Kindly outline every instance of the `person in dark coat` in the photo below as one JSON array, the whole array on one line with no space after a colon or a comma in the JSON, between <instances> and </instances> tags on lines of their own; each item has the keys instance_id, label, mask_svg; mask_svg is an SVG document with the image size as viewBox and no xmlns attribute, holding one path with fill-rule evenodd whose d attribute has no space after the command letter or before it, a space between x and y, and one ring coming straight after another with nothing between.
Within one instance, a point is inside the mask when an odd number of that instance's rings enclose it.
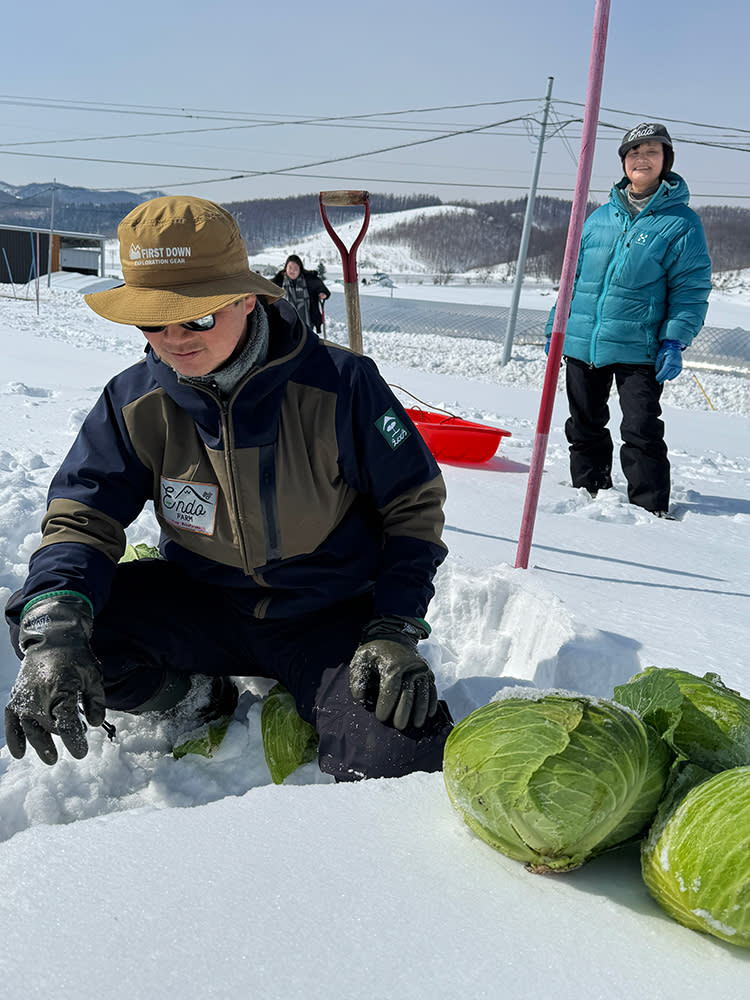
<instances>
[{"instance_id":1,"label":"person in dark coat","mask_svg":"<svg viewBox=\"0 0 750 1000\"><path fill-rule=\"evenodd\" d=\"M667 129L660 123L641 123L625 134L618 151L625 176L611 189L609 201L591 214L584 226L563 350L566 363L566 385L570 414L564 429L570 446L570 467L573 486L586 488L592 495L611 486L613 442L608 428L610 391L614 380L622 409L620 462L627 482L629 501L661 517L669 517L670 471L660 404L664 381L676 378L682 370L681 355L703 327L711 284L711 265L701 218L688 207L689 191L683 178L672 170L675 152ZM552 335L554 308L547 325L547 337Z\"/></svg>"},{"instance_id":2,"label":"person in dark coat","mask_svg":"<svg viewBox=\"0 0 750 1000\"><path fill-rule=\"evenodd\" d=\"M319 334L322 326L321 303L330 297L330 292L319 276L317 270L306 270L300 257L292 253L287 259L283 268L271 279L277 285L283 288L286 297L294 307L305 325L311 327Z\"/></svg>"},{"instance_id":3,"label":"person in dark coat","mask_svg":"<svg viewBox=\"0 0 750 1000\"><path fill-rule=\"evenodd\" d=\"M323 341L302 321L277 286L249 269L246 249L233 216L211 201L182 196L157 198L136 207L118 227L124 285L84 297L98 316L139 329L148 341L145 356L108 382L51 483L40 546L31 556L26 584L7 601L6 616L21 667L5 710L5 735L11 756L23 757L29 744L47 765L57 761L56 736L75 759L87 754L86 725L104 726L106 710L184 719L190 728L233 713L238 699L235 677L264 677L278 681L294 698L299 715L317 731L319 768L341 781L439 770L452 719L416 643L430 634L424 617L434 591L432 580L447 551L442 537L445 485L435 459L371 359ZM160 529L159 557L122 562L127 529L150 502Z\"/></svg>"}]
</instances>

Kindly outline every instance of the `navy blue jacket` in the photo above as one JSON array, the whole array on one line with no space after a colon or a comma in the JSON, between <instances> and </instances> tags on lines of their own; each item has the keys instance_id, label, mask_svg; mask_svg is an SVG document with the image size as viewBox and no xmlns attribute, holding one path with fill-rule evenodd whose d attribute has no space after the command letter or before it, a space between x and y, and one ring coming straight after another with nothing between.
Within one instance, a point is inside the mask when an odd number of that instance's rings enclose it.
<instances>
[{"instance_id":1,"label":"navy blue jacket","mask_svg":"<svg viewBox=\"0 0 750 1000\"><path fill-rule=\"evenodd\" d=\"M434 458L372 361L345 348L326 344L302 325L291 306L282 300L268 307L270 350L267 362L244 377L229 400L185 382L153 353L110 380L88 417L50 487L41 546L32 556L23 595L9 611L15 617L30 598L55 590L75 590L90 599L96 613L107 600L115 568L126 544L125 531L150 500L161 527L161 554L207 583L239 589L255 616L281 618L315 610L365 592L374 592L375 612L424 617L433 590L432 579L447 550L442 541L444 484Z\"/></svg>"}]
</instances>

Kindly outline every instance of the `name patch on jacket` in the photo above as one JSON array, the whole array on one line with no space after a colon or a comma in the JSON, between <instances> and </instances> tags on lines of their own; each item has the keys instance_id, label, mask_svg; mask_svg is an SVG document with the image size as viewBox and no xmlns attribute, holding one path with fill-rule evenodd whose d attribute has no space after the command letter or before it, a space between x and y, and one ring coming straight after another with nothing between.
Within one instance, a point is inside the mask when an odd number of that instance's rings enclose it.
<instances>
[{"instance_id":1,"label":"name patch on jacket","mask_svg":"<svg viewBox=\"0 0 750 1000\"><path fill-rule=\"evenodd\" d=\"M218 485L168 479L162 476L160 493L162 514L166 521L177 528L207 535L213 535L218 495Z\"/></svg>"},{"instance_id":2,"label":"name patch on jacket","mask_svg":"<svg viewBox=\"0 0 750 1000\"><path fill-rule=\"evenodd\" d=\"M410 432L396 415L392 409L390 409L375 421L375 425L393 450L401 445L409 436Z\"/></svg>"}]
</instances>

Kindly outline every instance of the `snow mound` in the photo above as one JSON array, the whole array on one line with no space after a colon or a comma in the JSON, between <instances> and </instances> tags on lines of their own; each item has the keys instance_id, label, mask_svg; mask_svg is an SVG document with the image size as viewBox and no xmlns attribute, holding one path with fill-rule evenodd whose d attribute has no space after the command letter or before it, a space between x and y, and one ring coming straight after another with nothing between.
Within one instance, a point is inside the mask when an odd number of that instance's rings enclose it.
<instances>
[{"instance_id":1,"label":"snow mound","mask_svg":"<svg viewBox=\"0 0 750 1000\"><path fill-rule=\"evenodd\" d=\"M487 702L502 688L516 685L569 690L598 697L612 697L614 686L623 682L638 671L637 643L614 634L603 632L576 620L564 603L544 586L535 573L502 565L479 573L467 571L449 562L442 566L436 579L436 594L430 606L430 621L433 631L424 648L456 721Z\"/></svg>"}]
</instances>

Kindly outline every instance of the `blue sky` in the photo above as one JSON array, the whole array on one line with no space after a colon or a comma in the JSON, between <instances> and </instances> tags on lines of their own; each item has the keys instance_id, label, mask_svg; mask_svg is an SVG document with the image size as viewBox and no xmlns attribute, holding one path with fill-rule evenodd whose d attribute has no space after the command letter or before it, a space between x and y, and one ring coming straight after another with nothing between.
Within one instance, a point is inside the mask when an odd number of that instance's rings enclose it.
<instances>
[{"instance_id":1,"label":"blue sky","mask_svg":"<svg viewBox=\"0 0 750 1000\"><path fill-rule=\"evenodd\" d=\"M569 198L574 188L581 125L560 123L583 116L595 10L594 0L507 3L473 0L471 4L385 0L369 5L291 0L274 8L216 0L211 6L193 0L132 1L120 7L46 5L30 24L28 9L16 5L4 15L4 89L0 97L0 180L12 184L52 181L93 187L190 192L219 201L361 187L382 193L431 192L444 199L503 200L524 194L530 182L547 79L554 77L552 114L538 192ZM642 120L666 120L677 146L675 168L686 177L696 203L750 204L748 152L710 148L695 143L710 141L750 147L744 80L749 20L746 9L734 3L656 5L649 0L611 1L598 139L591 185L593 198L600 201L620 172L616 148L625 129ZM329 123L295 124L295 119L338 119Z\"/></svg>"}]
</instances>

